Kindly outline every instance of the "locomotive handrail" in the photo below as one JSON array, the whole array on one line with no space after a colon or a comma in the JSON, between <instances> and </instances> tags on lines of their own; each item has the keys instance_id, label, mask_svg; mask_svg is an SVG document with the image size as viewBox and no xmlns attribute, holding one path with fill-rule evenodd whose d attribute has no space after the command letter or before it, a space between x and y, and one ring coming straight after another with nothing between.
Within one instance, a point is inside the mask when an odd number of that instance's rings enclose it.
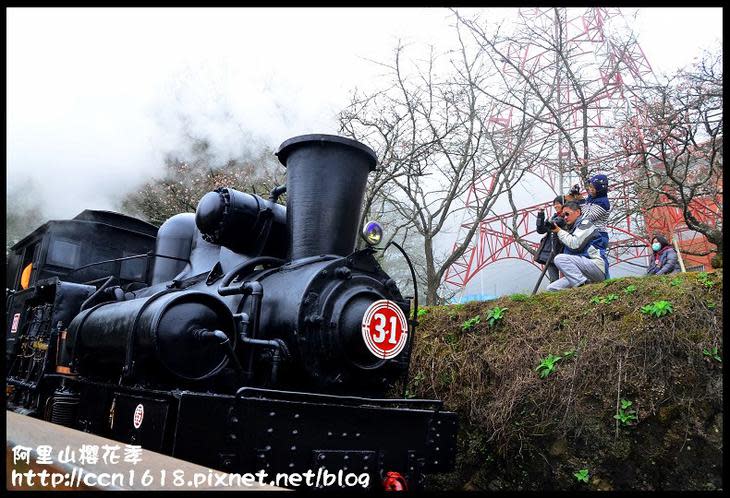
<instances>
[{"instance_id":1,"label":"locomotive handrail","mask_svg":"<svg viewBox=\"0 0 730 498\"><path fill-rule=\"evenodd\" d=\"M274 265L280 265L285 263L286 261L282 259L268 256L258 256L241 263L229 271L223 278L218 288L218 294L224 296L238 294L242 293L242 286L230 287L230 283L238 276L250 267L254 268L259 265L265 265L269 264Z\"/></svg>"},{"instance_id":2,"label":"locomotive handrail","mask_svg":"<svg viewBox=\"0 0 730 498\"><path fill-rule=\"evenodd\" d=\"M177 260L187 262L191 261L188 259L181 258L154 253L153 251L148 251L150 252L140 254L123 257L115 258L107 260L99 261L91 263L75 268L65 274L69 275L83 269L103 264L127 260L151 256L155 257L159 257Z\"/></svg>"},{"instance_id":3,"label":"locomotive handrail","mask_svg":"<svg viewBox=\"0 0 730 498\"><path fill-rule=\"evenodd\" d=\"M405 404L418 405L429 405L437 411L440 411L443 407L443 402L440 400L416 399L400 399L378 398L370 398L354 396L345 396L319 393L315 393L257 388L255 387L245 386L238 389L236 393L236 398L245 398L249 394L264 396L268 395L292 397L311 398L318 399L323 401L348 402L352 404L360 404L401 405Z\"/></svg>"},{"instance_id":4,"label":"locomotive handrail","mask_svg":"<svg viewBox=\"0 0 730 498\"><path fill-rule=\"evenodd\" d=\"M414 288L414 305L412 321L415 328L417 324L418 298L418 293L416 275L411 261L404 249L398 244L391 240L383 249L384 253L390 245L394 246L399 250L406 260L407 264L408 264L412 279Z\"/></svg>"},{"instance_id":5,"label":"locomotive handrail","mask_svg":"<svg viewBox=\"0 0 730 498\"><path fill-rule=\"evenodd\" d=\"M281 195L287 192L287 186L285 185L281 185L274 187L270 192L270 194L268 200L273 203L276 203Z\"/></svg>"},{"instance_id":6,"label":"locomotive handrail","mask_svg":"<svg viewBox=\"0 0 730 498\"><path fill-rule=\"evenodd\" d=\"M398 244L392 241L387 244L383 250L384 253L390 245L395 246L401 253L404 257L409 267L413 283L414 291L414 297L413 316L410 322L412 327L410 338L410 351L412 351L415 339L415 330L418 324L417 318L418 308L418 296L417 281L415 271L411 261L404 249ZM410 367L410 361L408 361L405 378L403 385L403 392L402 396L405 396L407 385L408 371Z\"/></svg>"},{"instance_id":7,"label":"locomotive handrail","mask_svg":"<svg viewBox=\"0 0 730 498\"><path fill-rule=\"evenodd\" d=\"M109 286L115 277L113 275L108 277L104 283L81 304L79 311L85 310L87 306Z\"/></svg>"}]
</instances>

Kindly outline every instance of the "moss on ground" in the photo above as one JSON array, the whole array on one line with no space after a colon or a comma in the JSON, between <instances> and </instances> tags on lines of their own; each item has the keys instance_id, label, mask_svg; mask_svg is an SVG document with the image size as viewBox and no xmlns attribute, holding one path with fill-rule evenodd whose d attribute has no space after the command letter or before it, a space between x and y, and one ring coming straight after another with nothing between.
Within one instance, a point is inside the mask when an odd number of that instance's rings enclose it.
<instances>
[{"instance_id":1,"label":"moss on ground","mask_svg":"<svg viewBox=\"0 0 730 498\"><path fill-rule=\"evenodd\" d=\"M421 316L412 357L408 394L414 397L444 399L446 407L459 413L460 429L456 471L428 479L431 489L527 490L532 489L617 490L722 489L722 363L712 356L713 347L722 354L722 270L705 275L694 273L673 276L620 278L564 291L514 299L506 296L494 301L428 308ZM637 420L623 424L614 418L620 399L630 400ZM662 300L670 302L674 311L658 318L641 312L642 307ZM561 356L549 374L542 378L536 368L550 355ZM486 320L489 310L496 306L509 308L492 327ZM573 473L586 467L591 477L587 483L578 482ZM464 330L463 324L477 316L482 319Z\"/></svg>"}]
</instances>

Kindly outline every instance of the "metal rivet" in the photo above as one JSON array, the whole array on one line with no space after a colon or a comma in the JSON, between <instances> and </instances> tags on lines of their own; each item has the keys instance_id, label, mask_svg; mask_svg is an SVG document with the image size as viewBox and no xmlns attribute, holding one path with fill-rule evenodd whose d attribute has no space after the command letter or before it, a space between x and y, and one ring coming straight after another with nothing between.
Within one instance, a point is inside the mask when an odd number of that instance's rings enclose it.
<instances>
[{"instance_id":1,"label":"metal rivet","mask_svg":"<svg viewBox=\"0 0 730 498\"><path fill-rule=\"evenodd\" d=\"M275 417L275 411L274 413L273 411L269 413L269 416L273 417L274 415Z\"/></svg>"},{"instance_id":2,"label":"metal rivet","mask_svg":"<svg viewBox=\"0 0 730 498\"><path fill-rule=\"evenodd\" d=\"M291 446L290 451L296 451L296 446Z\"/></svg>"},{"instance_id":3,"label":"metal rivet","mask_svg":"<svg viewBox=\"0 0 730 498\"><path fill-rule=\"evenodd\" d=\"M273 428L268 428L267 431L268 433L272 433L273 432Z\"/></svg>"},{"instance_id":4,"label":"metal rivet","mask_svg":"<svg viewBox=\"0 0 730 498\"><path fill-rule=\"evenodd\" d=\"M296 435L298 434L298 430L294 429L294 431L293 429L291 433L292 435Z\"/></svg>"}]
</instances>

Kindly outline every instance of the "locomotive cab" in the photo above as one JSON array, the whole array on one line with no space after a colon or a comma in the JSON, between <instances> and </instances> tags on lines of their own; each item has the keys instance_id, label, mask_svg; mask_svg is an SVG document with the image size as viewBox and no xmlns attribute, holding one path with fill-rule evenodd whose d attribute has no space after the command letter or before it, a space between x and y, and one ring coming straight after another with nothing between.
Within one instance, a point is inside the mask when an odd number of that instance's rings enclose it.
<instances>
[{"instance_id":1,"label":"locomotive cab","mask_svg":"<svg viewBox=\"0 0 730 498\"><path fill-rule=\"evenodd\" d=\"M65 281L81 283L114 276L122 286L137 283L143 286L148 285L146 257L120 260L116 259L152 252L158 227L132 217L108 211L86 210L70 220L53 220L46 223L13 245L9 250L6 287L14 291L21 291L43 278L59 277ZM23 272L29 277L23 282ZM81 268L89 264L95 265ZM95 264L104 261L108 263Z\"/></svg>"}]
</instances>

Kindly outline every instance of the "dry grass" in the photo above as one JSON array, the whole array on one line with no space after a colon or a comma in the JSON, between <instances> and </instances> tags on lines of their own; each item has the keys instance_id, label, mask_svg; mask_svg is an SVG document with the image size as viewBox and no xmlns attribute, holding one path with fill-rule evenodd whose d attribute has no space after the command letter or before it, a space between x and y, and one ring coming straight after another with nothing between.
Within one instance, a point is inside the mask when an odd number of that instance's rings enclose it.
<instances>
[{"instance_id":1,"label":"dry grass","mask_svg":"<svg viewBox=\"0 0 730 498\"><path fill-rule=\"evenodd\" d=\"M715 410L722 404L721 387L716 388L722 364L703 355L703 350L717 346L722 352L722 271L709 274L710 288L695 273L657 277L623 278L555 293L543 293L524 299L506 296L495 301L429 308L420 321L411 362L409 393L417 397L443 399L447 407L458 412L463 429L479 435L497 459L545 452L544 441L563 437L600 446L618 438L619 430L613 417L619 398L633 400L640 422L658 415L662 407L680 406L684 415ZM640 313L641 307L659 300L669 301L674 308L671 314L658 318ZM541 379L535 368L550 354L562 356L553 373ZM494 327L487 326L487 311L496 306L508 308L503 319ZM479 314L481 322L464 331L461 324ZM605 297L612 293L619 298L607 303L590 302L596 296ZM625 291L629 285L637 287L633 294ZM566 357L565 351L575 351L573 357Z\"/></svg>"}]
</instances>

